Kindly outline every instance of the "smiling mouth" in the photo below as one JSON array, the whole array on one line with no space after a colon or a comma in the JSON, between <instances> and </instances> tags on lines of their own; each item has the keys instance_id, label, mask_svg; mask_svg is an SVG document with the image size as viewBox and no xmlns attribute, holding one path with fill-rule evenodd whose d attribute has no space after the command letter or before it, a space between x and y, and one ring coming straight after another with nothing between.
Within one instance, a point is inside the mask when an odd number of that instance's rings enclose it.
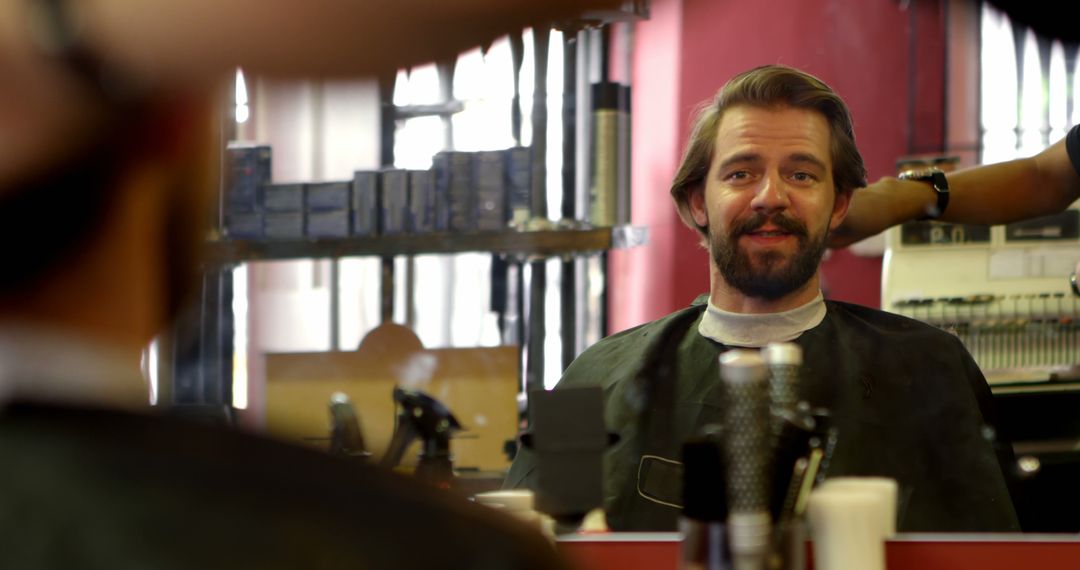
<instances>
[{"instance_id":1,"label":"smiling mouth","mask_svg":"<svg viewBox=\"0 0 1080 570\"><path fill-rule=\"evenodd\" d=\"M762 237L779 237L788 236L792 234L786 231L778 230L772 230L770 231L757 231L749 232L749 235L757 236Z\"/></svg>"},{"instance_id":2,"label":"smiling mouth","mask_svg":"<svg viewBox=\"0 0 1080 570\"><path fill-rule=\"evenodd\" d=\"M780 238L792 236L793 234L787 231L777 229L775 230L758 230L747 232L745 235L756 238Z\"/></svg>"},{"instance_id":3,"label":"smiling mouth","mask_svg":"<svg viewBox=\"0 0 1080 570\"><path fill-rule=\"evenodd\" d=\"M777 245L788 242L788 238L794 238L802 241L806 236L806 229L804 225L793 218L780 214L769 216L759 213L754 213L746 219L736 223L731 235L745 237L756 242L760 245Z\"/></svg>"}]
</instances>

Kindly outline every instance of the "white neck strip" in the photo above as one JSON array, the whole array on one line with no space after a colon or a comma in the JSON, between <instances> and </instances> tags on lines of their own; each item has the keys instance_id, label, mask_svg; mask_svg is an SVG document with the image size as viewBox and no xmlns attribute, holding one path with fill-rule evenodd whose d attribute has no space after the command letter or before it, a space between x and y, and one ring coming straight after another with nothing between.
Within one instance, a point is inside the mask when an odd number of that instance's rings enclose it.
<instances>
[{"instance_id":1,"label":"white neck strip","mask_svg":"<svg viewBox=\"0 0 1080 570\"><path fill-rule=\"evenodd\" d=\"M699 324L699 333L705 337L728 346L745 347L762 347L771 342L781 342L794 340L804 332L819 325L826 315L826 307L820 290L816 297L805 305L784 312L759 314L737 313L721 310L710 302Z\"/></svg>"}]
</instances>

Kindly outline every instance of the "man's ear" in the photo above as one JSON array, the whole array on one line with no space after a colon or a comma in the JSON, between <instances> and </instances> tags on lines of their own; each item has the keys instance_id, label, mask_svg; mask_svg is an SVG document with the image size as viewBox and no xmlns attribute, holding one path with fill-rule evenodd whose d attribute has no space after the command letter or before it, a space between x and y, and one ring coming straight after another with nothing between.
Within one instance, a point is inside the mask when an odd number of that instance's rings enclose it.
<instances>
[{"instance_id":1,"label":"man's ear","mask_svg":"<svg viewBox=\"0 0 1080 570\"><path fill-rule=\"evenodd\" d=\"M831 217L829 227L830 231L836 229L846 217L852 196L853 190L845 190L836 193Z\"/></svg>"},{"instance_id":2,"label":"man's ear","mask_svg":"<svg viewBox=\"0 0 1080 570\"><path fill-rule=\"evenodd\" d=\"M708 219L707 210L705 204L704 191L703 186L699 184L689 190L687 200L690 213L696 225L700 227L708 227Z\"/></svg>"}]
</instances>

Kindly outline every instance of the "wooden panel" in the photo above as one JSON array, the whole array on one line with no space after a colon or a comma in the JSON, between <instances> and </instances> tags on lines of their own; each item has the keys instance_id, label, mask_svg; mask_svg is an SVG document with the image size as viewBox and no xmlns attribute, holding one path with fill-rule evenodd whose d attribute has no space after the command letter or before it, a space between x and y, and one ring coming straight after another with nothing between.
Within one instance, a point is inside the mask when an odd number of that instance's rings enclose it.
<instances>
[{"instance_id":1,"label":"wooden panel","mask_svg":"<svg viewBox=\"0 0 1080 570\"><path fill-rule=\"evenodd\" d=\"M395 385L423 391L447 405L466 430L452 442L455 467L474 467L483 470L504 470L510 466L502 451L503 443L515 436L517 423L518 364L516 347L460 349L426 349L402 339L373 339L373 332L357 352L335 352L267 354L266 426L270 435L326 448L329 426L328 403L332 393L339 391L348 394L357 410L367 443L376 457L383 455L392 435L395 413L392 391ZM404 465L415 465L418 446L414 444L403 460Z\"/></svg>"}]
</instances>

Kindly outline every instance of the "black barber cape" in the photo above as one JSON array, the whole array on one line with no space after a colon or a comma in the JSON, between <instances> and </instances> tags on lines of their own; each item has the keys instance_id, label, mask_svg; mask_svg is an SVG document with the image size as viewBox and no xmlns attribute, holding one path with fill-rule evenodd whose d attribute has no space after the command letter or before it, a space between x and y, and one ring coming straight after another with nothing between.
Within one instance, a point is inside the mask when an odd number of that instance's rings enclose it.
<instances>
[{"instance_id":1,"label":"black barber cape","mask_svg":"<svg viewBox=\"0 0 1080 570\"><path fill-rule=\"evenodd\" d=\"M840 434L827 476L884 476L898 480L898 531L1019 531L1019 527L1000 461L1012 455L987 439L993 425L991 393L978 367L956 337L915 320L851 304L827 301L827 313L822 323L796 339L804 353L801 396L813 405L829 408ZM599 341L571 364L557 388L601 385L605 393L605 422L621 439L606 455L604 479L605 510L612 530L675 530L679 509L644 497L638 489L645 489L653 498L667 494L678 502L678 478L647 466L679 461L680 444L706 424L721 422L718 355L729 348L699 335L698 326L706 306L704 296L691 307ZM507 487L533 487L537 473L534 454L522 448L507 477Z\"/></svg>"}]
</instances>

